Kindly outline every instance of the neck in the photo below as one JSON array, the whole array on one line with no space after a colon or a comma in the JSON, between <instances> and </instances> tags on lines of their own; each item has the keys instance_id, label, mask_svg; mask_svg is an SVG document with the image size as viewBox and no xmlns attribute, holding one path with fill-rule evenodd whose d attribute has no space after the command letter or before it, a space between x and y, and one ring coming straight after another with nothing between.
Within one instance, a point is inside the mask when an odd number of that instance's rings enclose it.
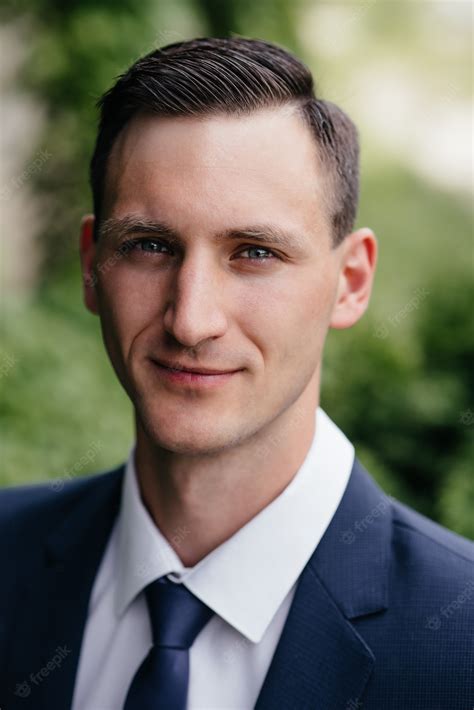
<instances>
[{"instance_id":1,"label":"neck","mask_svg":"<svg viewBox=\"0 0 474 710\"><path fill-rule=\"evenodd\" d=\"M306 389L302 396L278 417L252 437L233 448L209 455L187 456L164 449L152 442L137 420L137 441L135 457L138 484L143 502L155 523L186 567L191 567L230 537L273 501L291 482L307 455L315 433L315 413L319 398Z\"/></svg>"}]
</instances>

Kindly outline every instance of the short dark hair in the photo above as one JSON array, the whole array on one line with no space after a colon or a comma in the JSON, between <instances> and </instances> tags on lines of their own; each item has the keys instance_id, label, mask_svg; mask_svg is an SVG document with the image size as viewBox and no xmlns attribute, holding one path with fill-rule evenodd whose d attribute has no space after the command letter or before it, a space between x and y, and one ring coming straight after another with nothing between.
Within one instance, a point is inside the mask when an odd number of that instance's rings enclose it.
<instances>
[{"instance_id":1,"label":"short dark hair","mask_svg":"<svg viewBox=\"0 0 474 710\"><path fill-rule=\"evenodd\" d=\"M317 143L322 163L327 169L331 185L330 206L333 244L337 246L352 229L356 217L359 188L359 148L357 130L347 115L333 103L317 98L312 75L307 66L291 53L267 41L240 37L220 38L203 37L171 44L155 50L136 61L99 100L100 119L96 143L90 167L90 177L96 221L95 236L97 240L103 207L107 161L117 136L136 114L146 112L162 116L199 116L221 113L245 115L262 108L295 105L311 129Z\"/></svg>"}]
</instances>

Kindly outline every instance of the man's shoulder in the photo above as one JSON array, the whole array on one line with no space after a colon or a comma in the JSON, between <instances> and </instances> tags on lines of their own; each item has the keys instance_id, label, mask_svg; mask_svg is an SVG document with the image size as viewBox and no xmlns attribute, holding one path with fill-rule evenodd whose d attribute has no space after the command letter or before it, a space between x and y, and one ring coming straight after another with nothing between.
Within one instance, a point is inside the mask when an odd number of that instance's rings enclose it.
<instances>
[{"instance_id":1,"label":"man's shoulder","mask_svg":"<svg viewBox=\"0 0 474 710\"><path fill-rule=\"evenodd\" d=\"M335 531L344 542L351 542L348 546L351 569L363 579L369 578L375 569L379 575L386 576L386 596L395 603L392 609L404 609L407 616L410 608L412 614L425 614L428 607L433 610L443 608L454 600L472 601L464 605L463 614L458 615L459 623L474 612L474 542L446 528L384 492L356 458L352 474L352 483L348 488L354 501L358 498L351 515L343 519L344 531ZM353 534L347 539L348 527ZM351 511L352 505L348 501L347 510ZM358 514L354 522L354 511Z\"/></svg>"},{"instance_id":2,"label":"man's shoulder","mask_svg":"<svg viewBox=\"0 0 474 710\"><path fill-rule=\"evenodd\" d=\"M40 531L49 527L83 502L96 498L102 499L111 494L119 482L125 466L121 465L112 469L72 479L54 478L43 482L24 484L0 489L0 539L3 539L1 533L5 532L11 540L11 535L28 529Z\"/></svg>"},{"instance_id":3,"label":"man's shoulder","mask_svg":"<svg viewBox=\"0 0 474 710\"><path fill-rule=\"evenodd\" d=\"M391 525L389 551L387 556L388 582L389 616L402 638L404 627L408 636L413 633L413 628L438 629L445 620L449 620L449 624L443 623L443 640L447 643L454 643L454 638L467 641L474 621L474 543L388 495ZM429 644L434 640L428 635Z\"/></svg>"},{"instance_id":4,"label":"man's shoulder","mask_svg":"<svg viewBox=\"0 0 474 710\"><path fill-rule=\"evenodd\" d=\"M356 501L355 508L357 513L368 513L355 520L351 502L346 505L346 514L343 524L352 530L351 540L345 540L343 535L343 540L352 543L352 537L363 547L372 539L371 529L378 538L382 535L390 545L390 555L400 559L424 558L427 565L441 562L472 570L474 563L474 543L461 535L448 529L385 492L358 459L355 458L350 481L345 494Z\"/></svg>"},{"instance_id":5,"label":"man's shoulder","mask_svg":"<svg viewBox=\"0 0 474 710\"><path fill-rule=\"evenodd\" d=\"M474 658L472 631L474 620L474 544L383 492L371 475L356 462L350 487L352 503L348 502L347 508L353 515L342 518L343 532L337 531L344 546L336 547L337 535L333 539L330 561L338 569L341 580L336 601L347 599L341 608L373 657L375 666L360 703L362 707L463 708L472 694L472 670Z\"/></svg>"},{"instance_id":6,"label":"man's shoulder","mask_svg":"<svg viewBox=\"0 0 474 710\"><path fill-rule=\"evenodd\" d=\"M470 571L474 576L474 543L466 538L446 528L408 506L396 500L392 499L393 542L395 554L401 554L413 561L424 561L427 566L434 566L438 569L441 562L444 567L444 572L448 568Z\"/></svg>"},{"instance_id":7,"label":"man's shoulder","mask_svg":"<svg viewBox=\"0 0 474 710\"><path fill-rule=\"evenodd\" d=\"M340 556L345 554L343 563L349 570L344 579L345 589L349 586L356 601L370 599L378 592L378 605L371 608L359 602L355 612L349 607L351 623L376 658L376 668L364 697L364 707L383 707L388 698L396 696L400 707L416 707L416 698L420 698L420 707L461 707L472 691L472 671L474 656L472 633L474 622L474 544L383 492L361 465L356 463L352 485L354 499L359 495L359 510L366 514L352 521L352 536L348 539L346 530L342 541L350 542L334 563L341 567Z\"/></svg>"}]
</instances>

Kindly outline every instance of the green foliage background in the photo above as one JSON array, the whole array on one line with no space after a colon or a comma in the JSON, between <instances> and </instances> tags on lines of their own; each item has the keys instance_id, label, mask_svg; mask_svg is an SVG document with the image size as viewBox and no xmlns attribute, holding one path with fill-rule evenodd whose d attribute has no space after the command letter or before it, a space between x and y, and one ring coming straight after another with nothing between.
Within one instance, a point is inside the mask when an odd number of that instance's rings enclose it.
<instances>
[{"instance_id":1,"label":"green foliage background","mask_svg":"<svg viewBox=\"0 0 474 710\"><path fill-rule=\"evenodd\" d=\"M204 34L223 36L230 32L268 39L282 44L306 58L297 29L309 5L288 0L254 3L249 0L207 0L134 3L130 0L70 0L67 5L55 0L20 0L2 5L3 22L21 22L31 51L21 74L21 88L39 97L46 111L45 129L38 147L47 149L53 157L33 181L36 193L42 196L46 222L41 235L45 256L34 295L28 301L11 299L2 303L2 375L0 379L2 430L0 485L76 476L107 468L125 459L133 440L132 411L104 354L98 322L83 308L77 259L77 233L81 215L91 209L86 175L96 129L95 100L130 63L156 46ZM474 353L471 206L465 196L436 187L391 153L382 153L363 131L362 193L358 225L369 224L379 236L381 251L372 305L363 320L352 330L329 333L323 375L322 405L355 444L358 456L387 492L460 533L474 538L473 434L474 430L473 361ZM417 53L422 43L412 16L430 3L354 3L354 20L372 40L367 61L375 61L383 43L392 42L417 71ZM351 65L316 52L308 61L316 77L330 88L332 77L350 93ZM461 57L446 58L442 69L425 55L419 57L424 72L455 71L457 86L469 86L470 75Z\"/></svg>"}]
</instances>

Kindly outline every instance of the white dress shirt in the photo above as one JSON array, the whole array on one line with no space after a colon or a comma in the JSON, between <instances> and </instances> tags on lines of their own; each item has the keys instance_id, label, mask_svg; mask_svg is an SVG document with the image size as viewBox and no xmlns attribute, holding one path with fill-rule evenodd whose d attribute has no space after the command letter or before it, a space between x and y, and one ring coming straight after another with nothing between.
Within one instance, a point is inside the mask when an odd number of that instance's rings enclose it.
<instances>
[{"instance_id":1,"label":"white dress shirt","mask_svg":"<svg viewBox=\"0 0 474 710\"><path fill-rule=\"evenodd\" d=\"M120 510L93 585L76 680L72 710L121 710L134 674L152 646L151 628L143 589L152 581L164 575L183 584L215 612L190 649L188 710L250 710L254 707L276 648L291 605L299 577L332 519L345 490L354 460L354 447L322 409L316 411L315 435L304 462L283 492L233 535L191 568L185 568L174 550L152 520L141 499L134 466L134 448L130 453L123 481L123 496ZM173 542L178 544L190 531L177 528Z\"/></svg>"}]
</instances>

